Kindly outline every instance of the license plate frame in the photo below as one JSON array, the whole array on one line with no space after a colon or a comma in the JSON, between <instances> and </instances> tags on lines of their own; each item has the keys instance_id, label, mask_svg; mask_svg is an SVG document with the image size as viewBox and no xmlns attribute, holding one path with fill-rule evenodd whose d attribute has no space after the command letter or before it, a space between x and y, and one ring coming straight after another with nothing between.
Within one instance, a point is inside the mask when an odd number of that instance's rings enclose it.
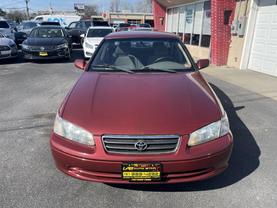
<instances>
[{"instance_id":1,"label":"license plate frame","mask_svg":"<svg viewBox=\"0 0 277 208\"><path fill-rule=\"evenodd\" d=\"M127 163L122 163L121 172L121 174L122 180L126 180L130 182L156 182L161 181L162 171L162 164L157 162L149 162L141 163L129 162L125 162Z\"/></svg>"},{"instance_id":2,"label":"license plate frame","mask_svg":"<svg viewBox=\"0 0 277 208\"><path fill-rule=\"evenodd\" d=\"M39 56L45 57L49 55L48 54L47 52L39 52Z\"/></svg>"}]
</instances>

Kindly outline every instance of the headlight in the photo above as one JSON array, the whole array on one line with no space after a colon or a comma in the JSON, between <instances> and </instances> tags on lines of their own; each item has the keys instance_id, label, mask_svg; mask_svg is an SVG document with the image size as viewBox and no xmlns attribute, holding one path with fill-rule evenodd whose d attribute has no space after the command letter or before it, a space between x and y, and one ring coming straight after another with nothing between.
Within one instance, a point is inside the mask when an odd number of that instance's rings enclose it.
<instances>
[{"instance_id":1,"label":"headlight","mask_svg":"<svg viewBox=\"0 0 277 208\"><path fill-rule=\"evenodd\" d=\"M24 49L28 50L29 48L29 46L25 44L22 44L21 48L22 46L22 49Z\"/></svg>"},{"instance_id":2,"label":"headlight","mask_svg":"<svg viewBox=\"0 0 277 208\"><path fill-rule=\"evenodd\" d=\"M208 125L200 129L199 129L191 134L190 135L188 143L188 146L193 146L205 143L209 141L214 140L227 134L231 131L230 130L228 118L226 112L225 115L218 121Z\"/></svg>"},{"instance_id":3,"label":"headlight","mask_svg":"<svg viewBox=\"0 0 277 208\"><path fill-rule=\"evenodd\" d=\"M59 49L68 48L68 47L67 43L65 43L63 44L57 45L57 49Z\"/></svg>"},{"instance_id":4,"label":"headlight","mask_svg":"<svg viewBox=\"0 0 277 208\"><path fill-rule=\"evenodd\" d=\"M83 144L93 146L95 145L94 138L93 140L93 135L89 132L80 127L77 126L61 118L57 113L54 125L54 133L67 139Z\"/></svg>"},{"instance_id":5,"label":"headlight","mask_svg":"<svg viewBox=\"0 0 277 208\"><path fill-rule=\"evenodd\" d=\"M88 48L93 49L93 45L89 44L90 43L85 42L85 47Z\"/></svg>"}]
</instances>

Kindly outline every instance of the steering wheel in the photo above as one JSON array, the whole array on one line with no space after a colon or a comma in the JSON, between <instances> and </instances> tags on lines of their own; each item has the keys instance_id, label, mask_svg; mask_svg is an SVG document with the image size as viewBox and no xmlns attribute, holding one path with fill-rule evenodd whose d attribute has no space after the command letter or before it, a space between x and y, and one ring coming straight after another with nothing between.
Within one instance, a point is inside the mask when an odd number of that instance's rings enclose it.
<instances>
[{"instance_id":1,"label":"steering wheel","mask_svg":"<svg viewBox=\"0 0 277 208\"><path fill-rule=\"evenodd\" d=\"M165 61L172 61L172 58L170 57L159 57L161 58L157 58L153 63L155 63Z\"/></svg>"}]
</instances>

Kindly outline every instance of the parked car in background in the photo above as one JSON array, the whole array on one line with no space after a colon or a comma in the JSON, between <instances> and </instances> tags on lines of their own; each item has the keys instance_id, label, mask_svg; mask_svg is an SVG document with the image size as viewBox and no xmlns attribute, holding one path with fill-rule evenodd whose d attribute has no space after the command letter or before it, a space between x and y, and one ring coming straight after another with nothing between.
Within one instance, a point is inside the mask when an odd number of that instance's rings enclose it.
<instances>
[{"instance_id":1,"label":"parked car in background","mask_svg":"<svg viewBox=\"0 0 277 208\"><path fill-rule=\"evenodd\" d=\"M84 40L83 46L84 52L84 57L86 58L90 58L93 54L97 48L98 46L105 36L113 32L113 28L109 27L90 27L87 32L87 33L80 36L85 39Z\"/></svg>"},{"instance_id":2,"label":"parked car in background","mask_svg":"<svg viewBox=\"0 0 277 208\"><path fill-rule=\"evenodd\" d=\"M27 39L28 34L29 35L33 28L37 27L40 25L36 22L32 21L24 21L18 26L18 30L15 34L15 41L17 45L22 44L22 42L26 39Z\"/></svg>"},{"instance_id":3,"label":"parked car in background","mask_svg":"<svg viewBox=\"0 0 277 208\"><path fill-rule=\"evenodd\" d=\"M131 24L127 23L119 23L116 28L116 32L124 31L128 31L131 26Z\"/></svg>"},{"instance_id":4,"label":"parked car in background","mask_svg":"<svg viewBox=\"0 0 277 208\"><path fill-rule=\"evenodd\" d=\"M34 28L26 40L22 44L22 51L25 59L30 59L28 60L37 59L57 59L62 58L69 59L71 58L72 46L70 35L60 26L39 26L41 27Z\"/></svg>"},{"instance_id":5,"label":"parked car in background","mask_svg":"<svg viewBox=\"0 0 277 208\"><path fill-rule=\"evenodd\" d=\"M147 28L151 28L151 25L147 23L141 23L143 24L138 24L138 27Z\"/></svg>"},{"instance_id":6,"label":"parked car in background","mask_svg":"<svg viewBox=\"0 0 277 208\"><path fill-rule=\"evenodd\" d=\"M186 47L177 36L169 33L147 32L120 32L107 35L102 42L88 64L83 60L75 60L75 66L85 71L63 102L57 113L50 142L53 156L58 169L73 177L84 180L107 183L177 183L203 180L222 173L228 166L228 162L232 151L233 139L227 115L215 93L198 70L209 66L209 60L199 60L196 65Z\"/></svg>"},{"instance_id":7,"label":"parked car in background","mask_svg":"<svg viewBox=\"0 0 277 208\"><path fill-rule=\"evenodd\" d=\"M73 22L67 27L66 28L68 32L72 37L72 41L73 43L82 44L83 42L83 38L81 38L81 35L86 33L89 27L94 27L99 26L99 27L103 26L107 27L111 26L105 21L98 21L84 20L80 20L82 21Z\"/></svg>"},{"instance_id":8,"label":"parked car in background","mask_svg":"<svg viewBox=\"0 0 277 208\"><path fill-rule=\"evenodd\" d=\"M142 27L134 27L136 28L132 28L131 31L153 31L152 28Z\"/></svg>"},{"instance_id":9,"label":"parked car in background","mask_svg":"<svg viewBox=\"0 0 277 208\"><path fill-rule=\"evenodd\" d=\"M12 39L6 38L1 32L0 34L0 60L3 59L12 58L16 58L18 54L18 50L16 45L14 41Z\"/></svg>"},{"instance_id":10,"label":"parked car in background","mask_svg":"<svg viewBox=\"0 0 277 208\"><path fill-rule=\"evenodd\" d=\"M28 35L29 35L33 28L40 26L38 25L40 24L34 21L23 21L18 27L18 32L23 32L27 34Z\"/></svg>"},{"instance_id":11,"label":"parked car in background","mask_svg":"<svg viewBox=\"0 0 277 208\"><path fill-rule=\"evenodd\" d=\"M43 26L61 26L59 22L47 21L43 21L45 22L40 22L40 25Z\"/></svg>"},{"instance_id":12,"label":"parked car in background","mask_svg":"<svg viewBox=\"0 0 277 208\"><path fill-rule=\"evenodd\" d=\"M6 20L7 22L10 26L15 32L18 30L17 27L17 25L15 21L11 20Z\"/></svg>"},{"instance_id":13,"label":"parked car in background","mask_svg":"<svg viewBox=\"0 0 277 208\"><path fill-rule=\"evenodd\" d=\"M15 31L13 30L12 26L10 26L6 20L0 20L0 34L1 32L4 36L5 35L6 38L11 38L9 39L15 40L15 36L14 35Z\"/></svg>"}]
</instances>

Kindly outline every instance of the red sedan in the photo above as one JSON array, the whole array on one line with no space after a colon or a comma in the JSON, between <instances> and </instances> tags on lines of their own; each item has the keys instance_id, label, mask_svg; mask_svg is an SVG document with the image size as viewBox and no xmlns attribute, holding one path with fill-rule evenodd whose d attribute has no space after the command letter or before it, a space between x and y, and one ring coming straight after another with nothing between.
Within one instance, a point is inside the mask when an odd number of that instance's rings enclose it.
<instances>
[{"instance_id":1,"label":"red sedan","mask_svg":"<svg viewBox=\"0 0 277 208\"><path fill-rule=\"evenodd\" d=\"M198 70L208 66L209 60L200 60L195 64L184 44L174 35L168 33L148 32L120 32L107 35L99 46L88 64L83 60L76 60L75 65L84 71L79 80L64 100L57 113L53 131L51 137L51 145L52 153L58 169L73 177L84 180L107 183L176 183L202 180L215 176L226 169L232 150L233 140L229 125L228 117L215 93Z\"/></svg>"}]
</instances>

